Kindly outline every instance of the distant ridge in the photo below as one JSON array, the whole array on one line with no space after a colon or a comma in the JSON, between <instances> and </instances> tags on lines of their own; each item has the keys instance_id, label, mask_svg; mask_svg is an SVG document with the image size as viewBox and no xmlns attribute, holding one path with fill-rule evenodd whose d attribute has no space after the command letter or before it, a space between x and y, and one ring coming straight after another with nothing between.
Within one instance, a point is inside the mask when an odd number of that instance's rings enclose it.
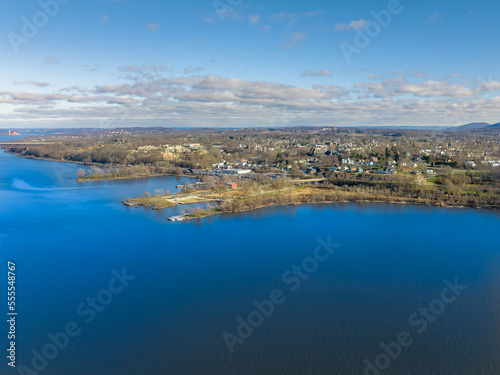
<instances>
[{"instance_id":1,"label":"distant ridge","mask_svg":"<svg viewBox=\"0 0 500 375\"><path fill-rule=\"evenodd\" d=\"M491 124L483 122L479 122L477 123L471 123L464 125L455 127L451 127L447 129L449 130L464 130L479 129L486 128L491 126Z\"/></svg>"}]
</instances>

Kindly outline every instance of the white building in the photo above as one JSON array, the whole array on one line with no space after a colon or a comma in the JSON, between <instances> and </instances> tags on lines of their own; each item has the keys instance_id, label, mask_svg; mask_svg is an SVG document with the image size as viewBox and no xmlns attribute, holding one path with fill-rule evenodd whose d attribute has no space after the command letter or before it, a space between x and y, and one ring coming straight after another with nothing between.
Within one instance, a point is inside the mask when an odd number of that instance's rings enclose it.
<instances>
[{"instance_id":1,"label":"white building","mask_svg":"<svg viewBox=\"0 0 500 375\"><path fill-rule=\"evenodd\" d=\"M229 170L224 170L224 173L234 175L242 175L247 174L252 172L252 170L246 169L227 169Z\"/></svg>"}]
</instances>

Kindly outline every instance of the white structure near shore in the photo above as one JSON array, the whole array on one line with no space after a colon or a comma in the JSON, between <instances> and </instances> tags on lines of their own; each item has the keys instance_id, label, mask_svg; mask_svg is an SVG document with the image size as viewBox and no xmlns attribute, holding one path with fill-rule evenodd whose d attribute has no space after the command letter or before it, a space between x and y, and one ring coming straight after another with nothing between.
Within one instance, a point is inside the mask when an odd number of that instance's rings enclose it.
<instances>
[{"instance_id":1,"label":"white structure near shore","mask_svg":"<svg viewBox=\"0 0 500 375\"><path fill-rule=\"evenodd\" d=\"M252 170L246 169L227 169L222 172L226 174L237 175L242 175L247 174L252 172Z\"/></svg>"}]
</instances>

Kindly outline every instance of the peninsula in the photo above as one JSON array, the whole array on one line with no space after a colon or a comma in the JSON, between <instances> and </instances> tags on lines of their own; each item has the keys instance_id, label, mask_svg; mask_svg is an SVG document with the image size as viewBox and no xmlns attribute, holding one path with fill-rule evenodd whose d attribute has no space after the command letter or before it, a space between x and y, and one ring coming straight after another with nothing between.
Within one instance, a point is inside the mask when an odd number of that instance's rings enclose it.
<instances>
[{"instance_id":1,"label":"peninsula","mask_svg":"<svg viewBox=\"0 0 500 375\"><path fill-rule=\"evenodd\" d=\"M381 202L430 205L444 207L500 208L500 126L485 124L480 128L467 126L449 129L368 129L325 127L266 128L244 129L171 129L164 128L102 129L89 130L84 134L67 130L63 134L29 137L15 145L4 145L7 151L20 156L80 163L82 167L76 177L79 182L115 179L140 178L170 175L196 178L197 183L186 184L177 192L146 192L140 197L131 197L123 201L126 205L162 209L178 205L187 205L184 214L176 218L181 220L206 217L218 214L254 210L265 206L327 202Z\"/></svg>"}]
</instances>

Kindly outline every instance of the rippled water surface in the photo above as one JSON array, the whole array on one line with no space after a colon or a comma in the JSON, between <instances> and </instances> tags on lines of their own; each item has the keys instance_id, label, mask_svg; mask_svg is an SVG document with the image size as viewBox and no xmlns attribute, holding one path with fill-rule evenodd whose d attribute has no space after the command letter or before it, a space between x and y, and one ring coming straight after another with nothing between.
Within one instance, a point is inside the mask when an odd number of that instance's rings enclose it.
<instances>
[{"instance_id":1,"label":"rippled water surface","mask_svg":"<svg viewBox=\"0 0 500 375\"><path fill-rule=\"evenodd\" d=\"M378 374L415 374L498 375L500 371L500 247L498 241L500 218L498 212L385 205L327 205L269 208L246 214L219 216L196 222L168 222L166 218L179 212L178 208L158 212L141 208L126 208L120 200L160 188L172 190L187 180L171 177L78 184L73 180L79 165L22 159L0 151L0 248L5 277L8 259L17 263L18 320L17 325L17 364L32 368L33 353L40 353L51 342L48 335L63 331L68 323L74 322L80 330L53 359L48 360L40 374L70 375L205 374ZM281 292L281 302L255 327L229 349L222 334L238 335L238 318L246 319L256 308L254 301L268 300L274 290ZM311 264L319 239L329 241L339 245L327 259ZM115 272L123 272L134 277L119 293L106 292ZM451 295L444 280L468 287ZM89 308L88 299L99 296L108 305ZM302 279L291 279L294 265L303 266ZM391 344L402 335L407 338L399 353ZM3 361L1 374L18 374ZM385 355L381 343L393 348L392 357ZM420 307L435 311L425 318Z\"/></svg>"}]
</instances>

